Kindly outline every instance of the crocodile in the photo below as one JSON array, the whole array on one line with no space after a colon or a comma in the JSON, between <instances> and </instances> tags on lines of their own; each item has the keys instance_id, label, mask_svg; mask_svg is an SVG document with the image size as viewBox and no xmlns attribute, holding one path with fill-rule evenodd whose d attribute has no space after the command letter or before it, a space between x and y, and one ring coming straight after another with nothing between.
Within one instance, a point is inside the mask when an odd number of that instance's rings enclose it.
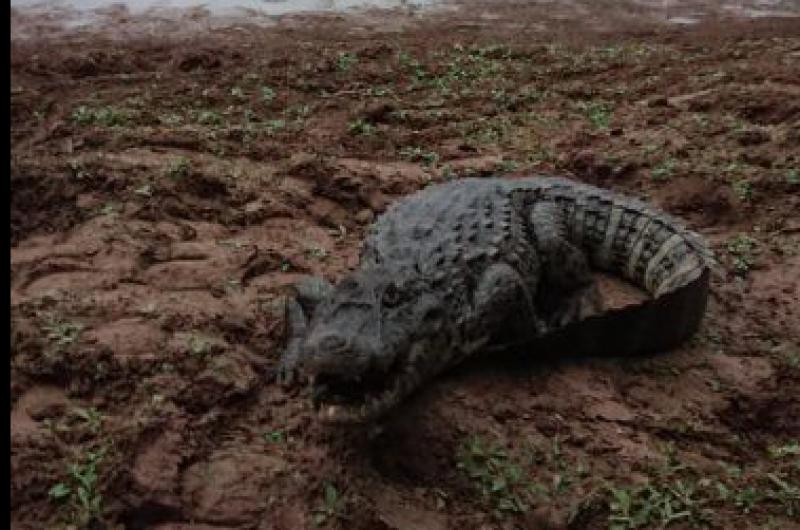
<instances>
[{"instance_id":1,"label":"crocodile","mask_svg":"<svg viewBox=\"0 0 800 530\"><path fill-rule=\"evenodd\" d=\"M300 373L310 377L312 400L324 422L359 423L380 418L430 379L476 354L521 346L534 354L545 339L562 337L582 352L627 355L670 350L689 338L698 328L706 308L712 254L703 238L669 215L637 199L560 176L534 175L521 178L464 178L430 186L397 201L373 222L361 247L358 266L334 286L320 278L306 277L295 284L295 296L287 301L288 342L279 366L278 377L286 383L296 382ZM647 292L647 301L623 308L604 309L594 278L594 269L617 275Z\"/></svg>"}]
</instances>

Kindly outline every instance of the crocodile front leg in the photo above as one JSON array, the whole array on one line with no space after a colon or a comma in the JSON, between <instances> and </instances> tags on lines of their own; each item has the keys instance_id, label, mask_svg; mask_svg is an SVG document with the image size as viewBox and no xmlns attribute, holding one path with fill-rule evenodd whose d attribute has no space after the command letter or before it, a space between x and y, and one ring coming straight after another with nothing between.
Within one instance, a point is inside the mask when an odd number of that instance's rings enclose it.
<instances>
[{"instance_id":1,"label":"crocodile front leg","mask_svg":"<svg viewBox=\"0 0 800 530\"><path fill-rule=\"evenodd\" d=\"M537 300L540 309L549 315L548 323L551 328L558 328L575 321L600 312L603 305L585 253L567 239L567 232L562 211L552 200L534 203L530 216L530 222L543 267L543 280Z\"/></svg>"},{"instance_id":2,"label":"crocodile front leg","mask_svg":"<svg viewBox=\"0 0 800 530\"><path fill-rule=\"evenodd\" d=\"M491 265L483 274L473 297L473 308L470 319L471 334L483 345L491 341L491 349L501 349L505 346L539 336L546 331L546 325L538 318L534 302L534 295L518 272L508 264L500 263Z\"/></svg>"},{"instance_id":3,"label":"crocodile front leg","mask_svg":"<svg viewBox=\"0 0 800 530\"><path fill-rule=\"evenodd\" d=\"M288 328L287 339L287 345L281 357L279 364L277 376L279 382L286 385L290 385L296 380L309 320L315 309L333 290L333 286L322 278L311 276L306 276L297 281L293 286L295 297L286 299L285 314L285 320Z\"/></svg>"}]
</instances>

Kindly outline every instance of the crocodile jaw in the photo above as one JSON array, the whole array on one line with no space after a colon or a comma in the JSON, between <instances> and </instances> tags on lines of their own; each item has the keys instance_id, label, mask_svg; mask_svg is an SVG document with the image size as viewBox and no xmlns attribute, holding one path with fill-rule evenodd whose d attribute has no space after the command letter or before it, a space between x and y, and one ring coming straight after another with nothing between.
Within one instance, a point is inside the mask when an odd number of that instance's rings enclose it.
<instances>
[{"instance_id":1,"label":"crocodile jaw","mask_svg":"<svg viewBox=\"0 0 800 530\"><path fill-rule=\"evenodd\" d=\"M365 423L379 419L415 390L426 380L437 374L439 370L437 366L432 366L428 359L432 358L426 340L416 343L411 347L405 363L384 375L389 381L385 388L375 395L365 395L362 403L321 403L318 415L320 421L331 424L346 424Z\"/></svg>"},{"instance_id":2,"label":"crocodile jaw","mask_svg":"<svg viewBox=\"0 0 800 530\"><path fill-rule=\"evenodd\" d=\"M319 413L320 421L331 424L348 424L365 423L379 419L415 391L425 382L433 378L445 370L458 364L465 359L486 346L489 337L481 337L470 341L464 341L460 348L445 347L443 343L435 340L422 340L413 344L402 366L395 372L386 374L391 380L384 391L375 396L367 397L363 403L357 405L339 404L322 404Z\"/></svg>"}]
</instances>

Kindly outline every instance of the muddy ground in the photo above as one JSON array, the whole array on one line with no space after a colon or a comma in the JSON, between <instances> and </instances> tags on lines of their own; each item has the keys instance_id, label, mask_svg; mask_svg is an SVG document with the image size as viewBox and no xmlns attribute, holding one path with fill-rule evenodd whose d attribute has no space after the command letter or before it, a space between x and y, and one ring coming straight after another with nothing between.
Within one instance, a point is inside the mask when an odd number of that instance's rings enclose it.
<instances>
[{"instance_id":1,"label":"muddy ground","mask_svg":"<svg viewBox=\"0 0 800 530\"><path fill-rule=\"evenodd\" d=\"M174 31L180 22L164 22L164 32L91 30L44 32L54 21L39 21L43 36L12 41L11 304L12 528L290 529L603 528L800 528L800 19L740 19L725 11L692 26L666 25L642 11L609 9L606 3L577 21L560 17L558 11L526 6L422 15L294 17L268 27L240 24L197 33ZM599 358L539 361L534 350L528 363L473 362L433 383L379 428L341 432L318 425L304 389L283 389L272 380L284 336L282 302L288 283L309 272L335 280L354 264L365 226L394 199L440 180L497 173L519 176L553 171L642 197L678 216L709 239L718 257L707 318L695 340L674 352L634 359ZM11 23L37 24L17 13Z\"/></svg>"}]
</instances>

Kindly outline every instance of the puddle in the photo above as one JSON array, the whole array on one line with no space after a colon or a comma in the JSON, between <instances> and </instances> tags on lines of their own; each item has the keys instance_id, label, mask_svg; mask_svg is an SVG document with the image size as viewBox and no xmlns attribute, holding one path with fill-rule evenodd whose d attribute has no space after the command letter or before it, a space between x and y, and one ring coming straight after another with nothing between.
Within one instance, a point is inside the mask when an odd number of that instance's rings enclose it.
<instances>
[{"instance_id":1,"label":"puddle","mask_svg":"<svg viewBox=\"0 0 800 530\"><path fill-rule=\"evenodd\" d=\"M196 8L204 8L214 14L233 14L245 12L266 16L278 16L302 12L316 12L345 11L353 9L375 8L422 7L436 3L436 0L170 0L166 1L146 0L127 0L120 2L97 0L10 0L11 8L42 11L48 10L89 12L111 8L122 8L132 14L150 14L155 12Z\"/></svg>"},{"instance_id":2,"label":"puddle","mask_svg":"<svg viewBox=\"0 0 800 530\"><path fill-rule=\"evenodd\" d=\"M667 22L671 24L684 25L690 25L699 23L700 19L696 17L684 16L679 16L677 17L673 17L667 18Z\"/></svg>"},{"instance_id":3,"label":"puddle","mask_svg":"<svg viewBox=\"0 0 800 530\"><path fill-rule=\"evenodd\" d=\"M543 19L574 21L576 26L593 23L587 13L594 0L528 0L528 5L518 0L234 0L9 0L12 11L11 38L34 38L47 34L56 35L58 31L96 27L115 28L116 34L141 30L158 33L164 30L156 25L171 22L179 25L181 31L205 31L213 27L223 27L244 21L255 24L273 25L285 15L308 13L331 13L356 12L367 9L400 9L406 12L426 8L432 11L449 9L469 14L482 24L502 20L508 8L515 5L542 10ZM626 3L635 6L641 17L668 25L689 27L721 16L737 18L800 17L800 0L621 0L620 8ZM401 17L380 15L384 24L390 25Z\"/></svg>"}]
</instances>

